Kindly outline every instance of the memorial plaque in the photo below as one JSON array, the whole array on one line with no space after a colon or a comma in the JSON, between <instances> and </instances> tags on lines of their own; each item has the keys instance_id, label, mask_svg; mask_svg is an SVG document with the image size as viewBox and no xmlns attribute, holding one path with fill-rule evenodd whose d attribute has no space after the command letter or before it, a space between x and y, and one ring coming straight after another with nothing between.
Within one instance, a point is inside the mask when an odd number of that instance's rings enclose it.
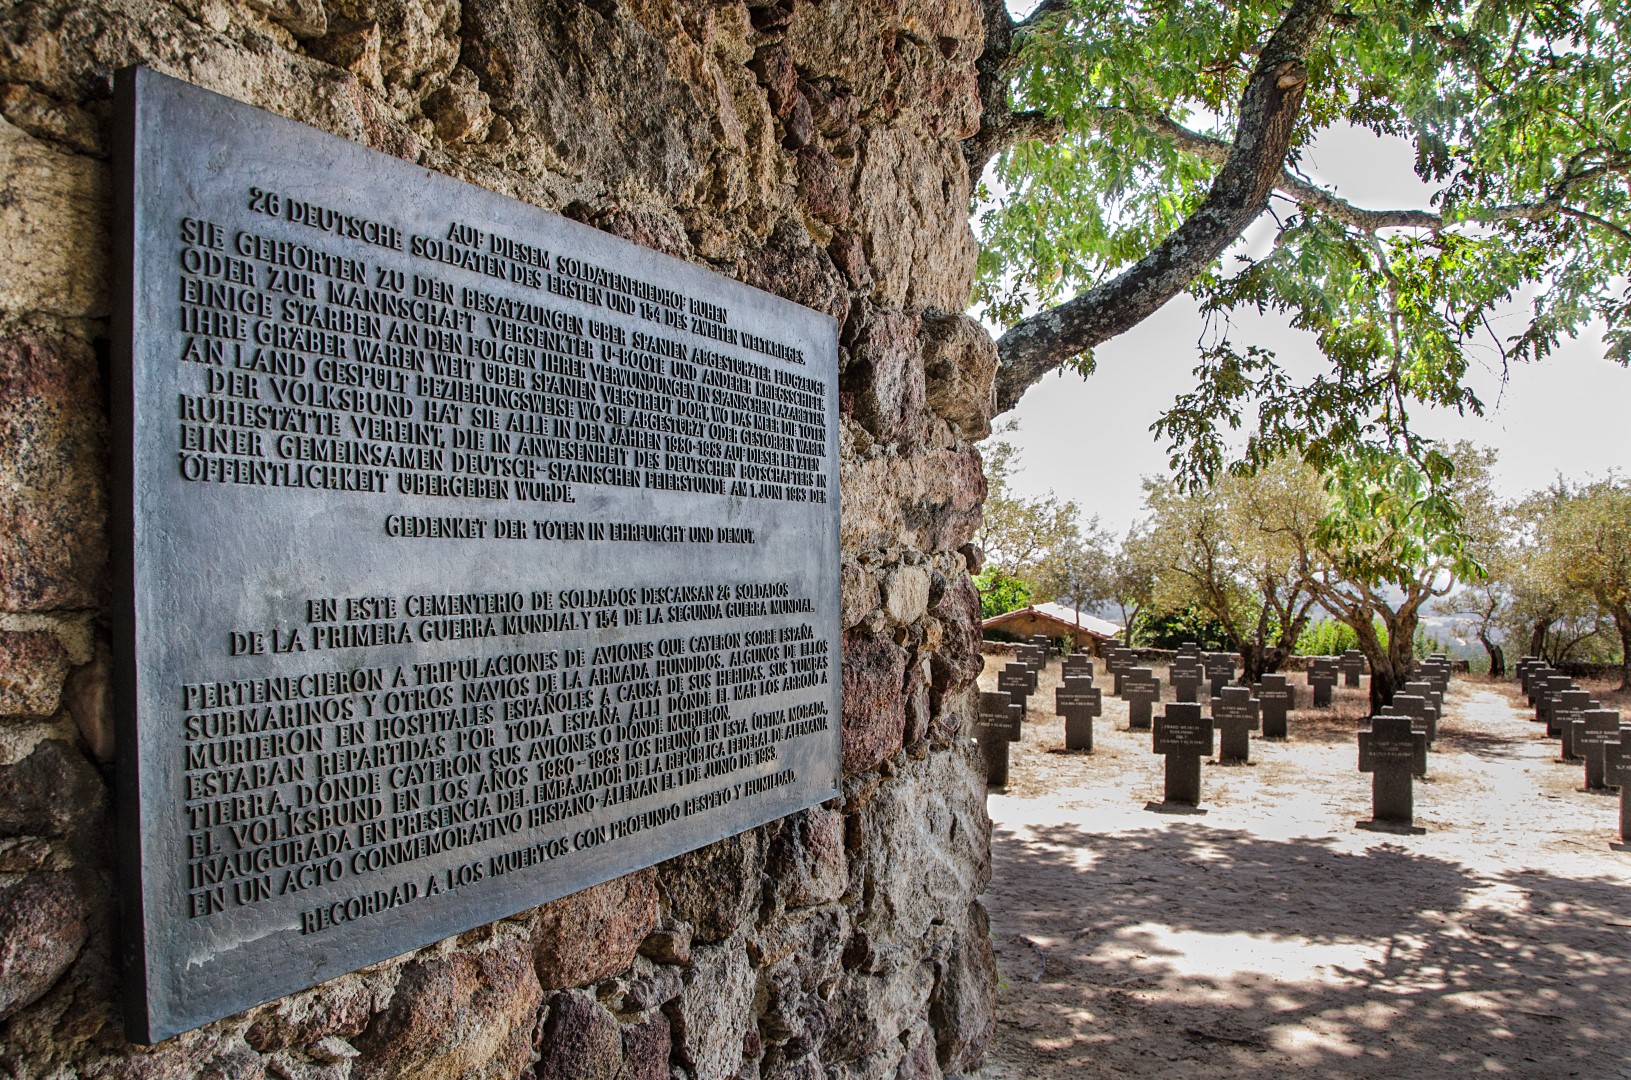
<instances>
[{"instance_id":1,"label":"memorial plaque","mask_svg":"<svg viewBox=\"0 0 1631 1080\"><path fill-rule=\"evenodd\" d=\"M128 1034L152 1042L822 802L838 792L840 756L836 328L831 318L601 232L147 70L118 79L119 304L112 378L118 467L120 814Z\"/></svg>"},{"instance_id":2,"label":"memorial plaque","mask_svg":"<svg viewBox=\"0 0 1631 1080\"><path fill-rule=\"evenodd\" d=\"M1282 674L1265 674L1256 687L1256 695L1259 700L1262 717L1262 734L1264 738L1284 739L1289 737L1288 722L1288 711L1295 707L1295 689Z\"/></svg>"}]
</instances>

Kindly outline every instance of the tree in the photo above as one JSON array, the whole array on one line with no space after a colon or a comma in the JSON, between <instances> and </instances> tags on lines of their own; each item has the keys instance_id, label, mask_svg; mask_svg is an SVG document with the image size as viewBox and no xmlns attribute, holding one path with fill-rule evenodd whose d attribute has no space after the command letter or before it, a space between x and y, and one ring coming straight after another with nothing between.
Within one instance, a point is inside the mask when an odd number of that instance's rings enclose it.
<instances>
[{"instance_id":1,"label":"tree","mask_svg":"<svg viewBox=\"0 0 1631 1080\"><path fill-rule=\"evenodd\" d=\"M1631 689L1631 482L1612 477L1579 485L1542 524L1543 544L1556 553L1559 577L1572 588L1589 597L1614 624L1620 640L1621 690Z\"/></svg>"},{"instance_id":2,"label":"tree","mask_svg":"<svg viewBox=\"0 0 1631 1080\"><path fill-rule=\"evenodd\" d=\"M1110 600L1112 595L1113 556L1110 552L1113 542L1096 516L1080 524L1074 534L1062 539L1044 555L1038 568L1035 587L1038 593L1064 603L1080 615L1083 610Z\"/></svg>"},{"instance_id":3,"label":"tree","mask_svg":"<svg viewBox=\"0 0 1631 1080\"><path fill-rule=\"evenodd\" d=\"M1136 624L1153 599L1155 584L1157 561L1146 525L1135 525L1124 539L1114 558L1109 583L1110 596L1122 613L1124 644L1130 648L1134 643Z\"/></svg>"},{"instance_id":4,"label":"tree","mask_svg":"<svg viewBox=\"0 0 1631 1080\"><path fill-rule=\"evenodd\" d=\"M1315 602L1301 571L1299 535L1305 544L1325 511L1325 497L1316 475L1304 466L1285 464L1250 475L1224 477L1211 487L1192 492L1164 479L1145 481L1150 551L1156 561L1155 606L1167 612L1195 606L1217 623L1229 647L1241 655L1247 685L1277 668L1293 650Z\"/></svg>"},{"instance_id":5,"label":"tree","mask_svg":"<svg viewBox=\"0 0 1631 1080\"><path fill-rule=\"evenodd\" d=\"M1414 643L1424 605L1450 593L1458 582L1480 579L1484 571L1473 556L1493 528L1499 511L1488 483L1494 453L1461 442L1448 457L1446 473L1436 483L1405 454L1360 454L1327 474L1328 510L1307 541L1296 539L1301 574L1320 605L1353 630L1371 668L1372 709L1388 704L1415 668Z\"/></svg>"},{"instance_id":6,"label":"tree","mask_svg":"<svg viewBox=\"0 0 1631 1080\"><path fill-rule=\"evenodd\" d=\"M1255 425L1243 459L1259 465L1289 451L1324 469L1362 448L1420 456L1408 413L1416 403L1479 412L1483 405L1464 381L1470 349L1492 344L1505 362L1542 358L1564 337L1601 318L1612 356L1624 363L1631 352L1630 230L1631 110L1623 106L1631 43L1619 4L1516 3L1467 5L1443 0L1295 0L1129 4L1105 0L1046 0L1017 22L1001 0L985 0L986 42L978 65L982 123L963 148L980 203L981 273L975 301L1007 330L999 339L998 408L1007 411L1043 376L1062 367L1091 372L1094 346L1122 333L1186 290L1222 325L1235 307L1276 310L1316 335L1329 369L1301 384L1271 353L1217 337L1201 351L1195 387L1156 423L1186 475L1208 478L1224 463L1224 435L1255 405ZM1410 140L1432 200L1421 206L1364 209L1298 172L1298 158L1319 132L1343 123ZM1219 259L1266 212L1279 226L1273 250L1225 270ZM1527 325L1507 340L1491 331L1491 316L1528 302Z\"/></svg>"},{"instance_id":7,"label":"tree","mask_svg":"<svg viewBox=\"0 0 1631 1080\"><path fill-rule=\"evenodd\" d=\"M982 447L987 490L979 539L987 567L1030 584L1050 554L1079 540L1080 507L1073 501L1061 500L1051 491L1041 498L1027 498L1015 492L1011 478L1018 468L1016 447L1002 436L1011 433L1016 425L1010 424L999 429Z\"/></svg>"}]
</instances>

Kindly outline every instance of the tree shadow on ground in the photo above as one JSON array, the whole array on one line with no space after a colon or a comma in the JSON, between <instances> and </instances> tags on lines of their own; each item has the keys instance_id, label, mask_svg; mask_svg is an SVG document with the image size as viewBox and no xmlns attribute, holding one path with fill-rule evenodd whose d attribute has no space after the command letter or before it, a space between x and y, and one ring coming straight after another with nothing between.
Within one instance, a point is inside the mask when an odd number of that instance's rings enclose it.
<instances>
[{"instance_id":1,"label":"tree shadow on ground","mask_svg":"<svg viewBox=\"0 0 1631 1080\"><path fill-rule=\"evenodd\" d=\"M1218 1076L1461 1077L1480 1072L1526 1076L1631 1076L1631 891L1607 878L1583 880L1524 870L1486 879L1457 864L1386 842L1355 853L1320 839L1267 840L1243 831L1181 827L1099 835L1077 826L1047 826L1020 834L1000 828L993 835L995 879L988 898L1004 979L995 1076Z\"/></svg>"}]
</instances>

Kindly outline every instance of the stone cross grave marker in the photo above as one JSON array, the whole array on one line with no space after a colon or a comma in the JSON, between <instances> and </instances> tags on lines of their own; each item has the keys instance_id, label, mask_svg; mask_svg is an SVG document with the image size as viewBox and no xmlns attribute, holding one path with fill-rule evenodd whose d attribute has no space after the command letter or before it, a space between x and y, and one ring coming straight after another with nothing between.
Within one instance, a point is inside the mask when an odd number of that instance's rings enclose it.
<instances>
[{"instance_id":1,"label":"stone cross grave marker","mask_svg":"<svg viewBox=\"0 0 1631 1080\"><path fill-rule=\"evenodd\" d=\"M1062 677L1078 677L1085 676L1092 679L1094 673L1094 661L1090 655L1085 653L1072 653L1064 657L1062 664Z\"/></svg>"},{"instance_id":2,"label":"stone cross grave marker","mask_svg":"<svg viewBox=\"0 0 1631 1080\"><path fill-rule=\"evenodd\" d=\"M1029 644L1041 650L1044 659L1050 656L1055 649L1055 641L1046 634L1037 633L1030 636L1028 640Z\"/></svg>"},{"instance_id":3,"label":"stone cross grave marker","mask_svg":"<svg viewBox=\"0 0 1631 1080\"><path fill-rule=\"evenodd\" d=\"M1413 778L1425 772L1427 741L1425 735L1414 728L1414 718L1406 715L1378 715L1371 718L1371 728L1358 734L1359 771L1372 773L1373 803L1373 821L1408 826L1413 825Z\"/></svg>"},{"instance_id":4,"label":"stone cross grave marker","mask_svg":"<svg viewBox=\"0 0 1631 1080\"><path fill-rule=\"evenodd\" d=\"M1066 750L1093 751L1094 718L1102 715L1102 690L1093 685L1091 676L1083 677L1067 677L1056 690L1055 699L1056 714L1064 718Z\"/></svg>"},{"instance_id":5,"label":"stone cross grave marker","mask_svg":"<svg viewBox=\"0 0 1631 1080\"><path fill-rule=\"evenodd\" d=\"M1205 675L1204 669L1198 659L1182 657L1176 659L1169 670L1169 678L1174 689L1177 700L1181 702L1194 703L1198 701L1199 687Z\"/></svg>"},{"instance_id":6,"label":"stone cross grave marker","mask_svg":"<svg viewBox=\"0 0 1631 1080\"><path fill-rule=\"evenodd\" d=\"M1160 700L1161 682L1150 668L1139 667L1130 670L1122 676L1122 695L1128 704L1129 730L1148 730L1151 726L1152 706Z\"/></svg>"},{"instance_id":7,"label":"stone cross grave marker","mask_svg":"<svg viewBox=\"0 0 1631 1080\"><path fill-rule=\"evenodd\" d=\"M1391 704L1394 710L1415 719L1427 740L1430 750L1436 739L1437 733L1438 709L1422 695L1401 692L1395 695Z\"/></svg>"},{"instance_id":8,"label":"stone cross grave marker","mask_svg":"<svg viewBox=\"0 0 1631 1080\"><path fill-rule=\"evenodd\" d=\"M1545 663L1541 662L1529 670L1524 686L1526 698L1531 706L1537 706L1541 688L1545 685L1545 680L1552 676L1562 674ZM1537 712L1537 719L1540 718Z\"/></svg>"},{"instance_id":9,"label":"stone cross grave marker","mask_svg":"<svg viewBox=\"0 0 1631 1080\"><path fill-rule=\"evenodd\" d=\"M1007 693L986 691L980 694L979 712L975 723L975 734L986 764L988 786L1005 787L1008 781L1010 744L1019 739L1019 726L1015 721L1012 696Z\"/></svg>"},{"instance_id":10,"label":"stone cross grave marker","mask_svg":"<svg viewBox=\"0 0 1631 1080\"><path fill-rule=\"evenodd\" d=\"M1339 675L1336 658L1332 657L1311 657L1307 675L1308 684L1313 688L1312 704L1316 707L1329 707L1332 702L1332 694Z\"/></svg>"},{"instance_id":11,"label":"stone cross grave marker","mask_svg":"<svg viewBox=\"0 0 1631 1080\"><path fill-rule=\"evenodd\" d=\"M1615 709L1595 708L1584 711L1573 723L1573 743L1576 751L1585 761L1585 789L1590 790L1601 790L1607 786L1603 746L1607 743L1621 739L1620 713Z\"/></svg>"},{"instance_id":12,"label":"stone cross grave marker","mask_svg":"<svg viewBox=\"0 0 1631 1080\"><path fill-rule=\"evenodd\" d=\"M1609 787L1618 787L1620 796L1619 809L1620 813L1619 828L1620 839L1624 842L1631 843L1631 731L1625 731L1618 740L1604 743L1602 749L1605 765L1605 782Z\"/></svg>"},{"instance_id":13,"label":"stone cross grave marker","mask_svg":"<svg viewBox=\"0 0 1631 1080\"><path fill-rule=\"evenodd\" d=\"M1592 699L1589 692L1572 688L1557 695L1552 706L1552 726L1557 729L1560 740L1560 760L1567 762L1579 761L1581 755L1575 744L1576 722L1582 719L1587 712L1602 708L1600 703Z\"/></svg>"},{"instance_id":14,"label":"stone cross grave marker","mask_svg":"<svg viewBox=\"0 0 1631 1080\"><path fill-rule=\"evenodd\" d=\"M1117 647L1110 650L1106 658L1106 670L1113 678L1112 694L1119 697L1122 693L1122 681L1124 674L1134 666L1135 660L1135 652L1130 649Z\"/></svg>"},{"instance_id":15,"label":"stone cross grave marker","mask_svg":"<svg viewBox=\"0 0 1631 1080\"><path fill-rule=\"evenodd\" d=\"M1201 656L1201 651L1197 642L1189 641L1181 644L1176 651L1176 655L1181 657L1186 656L1192 656L1198 658Z\"/></svg>"},{"instance_id":16,"label":"stone cross grave marker","mask_svg":"<svg viewBox=\"0 0 1631 1080\"><path fill-rule=\"evenodd\" d=\"M1557 739L1562 733L1556 729L1552 716L1552 711L1559 694L1576 688L1572 678L1558 674L1550 674L1537 685L1535 698L1536 720L1544 722L1547 726L1546 735Z\"/></svg>"},{"instance_id":17,"label":"stone cross grave marker","mask_svg":"<svg viewBox=\"0 0 1631 1080\"><path fill-rule=\"evenodd\" d=\"M1040 650L1028 645L1018 645L1016 649L1016 658L1014 662L1024 667L1028 674L1029 692L1034 694L1039 675L1044 665L1044 659L1043 654Z\"/></svg>"},{"instance_id":18,"label":"stone cross grave marker","mask_svg":"<svg viewBox=\"0 0 1631 1080\"><path fill-rule=\"evenodd\" d=\"M1524 656L1518 663L1514 669L1514 675L1521 689L1527 694L1530 678L1533 672L1544 663L1537 657L1531 656Z\"/></svg>"},{"instance_id":19,"label":"stone cross grave marker","mask_svg":"<svg viewBox=\"0 0 1631 1080\"><path fill-rule=\"evenodd\" d=\"M1202 715L1202 707L1197 703L1183 703L1173 702L1166 705L1163 715L1155 719L1153 727L1153 752L1165 756L1164 781L1164 802L1194 806L1199 804L1200 797L1201 761L1214 752L1214 734L1211 722Z\"/></svg>"},{"instance_id":20,"label":"stone cross grave marker","mask_svg":"<svg viewBox=\"0 0 1631 1080\"><path fill-rule=\"evenodd\" d=\"M997 683L999 691L1013 696L1014 700L1023 703L1031 692L1034 684L1034 675L1026 665L1015 663L1008 663L999 673Z\"/></svg>"},{"instance_id":21,"label":"stone cross grave marker","mask_svg":"<svg viewBox=\"0 0 1631 1080\"><path fill-rule=\"evenodd\" d=\"M1414 716L1403 712L1391 704L1381 708L1375 715L1392 717L1401 716L1407 717L1411 722L1415 731L1426 739L1425 721L1424 717ZM1426 778L1428 757L1424 754L1421 760L1419 771L1415 774L1420 778ZM1428 740L1427 745L1430 751L1432 742Z\"/></svg>"},{"instance_id":22,"label":"stone cross grave marker","mask_svg":"<svg viewBox=\"0 0 1631 1080\"><path fill-rule=\"evenodd\" d=\"M1210 696L1217 697L1233 678L1235 673L1235 656L1230 653L1210 653L1205 655L1205 668L1210 687Z\"/></svg>"},{"instance_id":23,"label":"stone cross grave marker","mask_svg":"<svg viewBox=\"0 0 1631 1080\"><path fill-rule=\"evenodd\" d=\"M1223 688L1222 694L1211 701L1213 727L1221 733L1218 760L1223 763L1249 763L1250 733L1260 728L1260 702L1247 687L1230 686Z\"/></svg>"},{"instance_id":24,"label":"stone cross grave marker","mask_svg":"<svg viewBox=\"0 0 1631 1080\"><path fill-rule=\"evenodd\" d=\"M1424 698L1432 714L1432 722L1430 729L1429 742L1436 740L1438 721L1443 717L1443 692L1432 683L1424 680L1406 682L1402 689L1403 694L1411 694Z\"/></svg>"},{"instance_id":25,"label":"stone cross grave marker","mask_svg":"<svg viewBox=\"0 0 1631 1080\"><path fill-rule=\"evenodd\" d=\"M1361 686L1361 677L1367 665L1365 657L1359 650L1349 649L1340 657L1340 668L1344 678L1344 685L1350 688L1356 688Z\"/></svg>"},{"instance_id":26,"label":"stone cross grave marker","mask_svg":"<svg viewBox=\"0 0 1631 1080\"><path fill-rule=\"evenodd\" d=\"M1289 737L1288 722L1288 711L1295 707L1295 688L1283 674L1265 674L1256 686L1255 690L1260 706L1263 738L1285 739Z\"/></svg>"}]
</instances>

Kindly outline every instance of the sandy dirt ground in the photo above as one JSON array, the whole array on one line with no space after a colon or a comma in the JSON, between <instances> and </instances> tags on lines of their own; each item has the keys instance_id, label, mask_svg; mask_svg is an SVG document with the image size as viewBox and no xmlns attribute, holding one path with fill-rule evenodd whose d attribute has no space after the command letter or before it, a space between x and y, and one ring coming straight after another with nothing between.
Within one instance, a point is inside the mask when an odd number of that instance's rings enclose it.
<instances>
[{"instance_id":1,"label":"sandy dirt ground","mask_svg":"<svg viewBox=\"0 0 1631 1080\"><path fill-rule=\"evenodd\" d=\"M1461 677L1453 681L1428 777L1416 785L1417 836L1364 831L1354 824L1370 817L1370 777L1357 772L1356 732L1367 701L1363 691L1338 689L1334 709L1311 710L1302 675L1288 742L1253 741L1249 766L1203 766L1202 814L1158 813L1163 759L1150 752L1150 734L1126 731L1126 704L1106 694L1092 755L1063 753L1062 720L1052 715L1057 659L1040 679L1005 791L992 790L994 880L986 896L1001 975L997 1034L977 1075L985 1080L1049 1080L1056 1077L1459 1077L1631 1077L1631 852L1617 849L1617 796L1583 791L1583 769L1557 762L1557 749L1510 682ZM981 687L993 689L1000 658L992 657Z\"/></svg>"}]
</instances>

